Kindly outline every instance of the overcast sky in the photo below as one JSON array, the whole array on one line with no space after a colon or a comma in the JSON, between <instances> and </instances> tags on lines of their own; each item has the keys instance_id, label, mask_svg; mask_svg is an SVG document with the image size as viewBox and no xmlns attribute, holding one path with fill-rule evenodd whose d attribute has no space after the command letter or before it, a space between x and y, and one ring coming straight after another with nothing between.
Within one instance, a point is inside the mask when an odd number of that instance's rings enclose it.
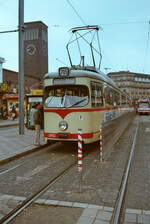
<instances>
[{"instance_id":1,"label":"overcast sky","mask_svg":"<svg viewBox=\"0 0 150 224\"><path fill-rule=\"evenodd\" d=\"M24 8L24 22L41 21L45 23L48 27L48 34L49 72L56 70L59 66L63 66L61 61L68 65L67 51L65 47L71 35L68 31L73 27L87 25L99 25L104 29L99 34L103 58L101 68L102 72L110 72L126 70L133 72L150 74L150 44L149 31L150 9L150 0L67 0L54 0L56 1L48 0L24 0L25 7ZM10 33L8 34L0 34L0 57L4 57L6 61L3 65L3 68L18 71L18 33ZM17 29L18 25L18 0L0 0L0 32L4 31ZM74 8L74 10L69 3L69 1ZM57 57L60 60L56 60ZM106 70L105 68L111 68Z\"/></svg>"}]
</instances>

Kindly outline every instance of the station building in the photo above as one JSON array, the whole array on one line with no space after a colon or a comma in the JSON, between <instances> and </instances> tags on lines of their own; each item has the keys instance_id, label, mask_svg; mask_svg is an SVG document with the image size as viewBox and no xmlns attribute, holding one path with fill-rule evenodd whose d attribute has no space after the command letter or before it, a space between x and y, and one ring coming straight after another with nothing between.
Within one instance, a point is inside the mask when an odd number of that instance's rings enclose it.
<instances>
[{"instance_id":1,"label":"station building","mask_svg":"<svg viewBox=\"0 0 150 224\"><path fill-rule=\"evenodd\" d=\"M125 91L132 97L133 101L134 102L135 102L140 98L145 98L150 99L150 74L135 73L128 71L121 71L117 72L114 72L106 74L115 82L118 87L124 91Z\"/></svg>"}]
</instances>

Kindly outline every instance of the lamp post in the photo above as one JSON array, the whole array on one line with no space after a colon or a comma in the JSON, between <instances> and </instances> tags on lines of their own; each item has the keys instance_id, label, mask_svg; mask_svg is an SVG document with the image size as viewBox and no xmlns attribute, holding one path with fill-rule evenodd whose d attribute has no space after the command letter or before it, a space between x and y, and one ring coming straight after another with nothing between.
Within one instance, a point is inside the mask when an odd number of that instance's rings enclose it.
<instances>
[{"instance_id":1,"label":"lamp post","mask_svg":"<svg viewBox=\"0 0 150 224\"><path fill-rule=\"evenodd\" d=\"M18 78L19 90L19 133L20 135L24 135L24 0L19 0L19 74Z\"/></svg>"},{"instance_id":2,"label":"lamp post","mask_svg":"<svg viewBox=\"0 0 150 224\"><path fill-rule=\"evenodd\" d=\"M5 59L1 57L0 58L0 83L3 83L3 78L2 65L5 61Z\"/></svg>"}]
</instances>

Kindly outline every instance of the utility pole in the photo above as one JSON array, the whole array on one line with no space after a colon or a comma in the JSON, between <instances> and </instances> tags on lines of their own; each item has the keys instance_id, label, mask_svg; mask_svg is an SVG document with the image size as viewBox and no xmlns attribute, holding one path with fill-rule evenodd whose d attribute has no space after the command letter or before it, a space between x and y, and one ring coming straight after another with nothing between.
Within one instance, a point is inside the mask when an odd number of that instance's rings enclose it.
<instances>
[{"instance_id":1,"label":"utility pole","mask_svg":"<svg viewBox=\"0 0 150 224\"><path fill-rule=\"evenodd\" d=\"M24 0L19 0L19 74L18 78L19 90L19 133L20 135L24 135Z\"/></svg>"}]
</instances>

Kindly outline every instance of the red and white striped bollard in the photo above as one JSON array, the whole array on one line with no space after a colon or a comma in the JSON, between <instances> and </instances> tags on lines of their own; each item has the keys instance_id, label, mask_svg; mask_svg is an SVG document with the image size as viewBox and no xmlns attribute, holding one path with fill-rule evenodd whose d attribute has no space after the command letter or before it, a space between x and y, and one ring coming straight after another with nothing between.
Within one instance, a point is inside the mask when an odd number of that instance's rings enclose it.
<instances>
[{"instance_id":1,"label":"red and white striped bollard","mask_svg":"<svg viewBox=\"0 0 150 224\"><path fill-rule=\"evenodd\" d=\"M82 161L82 129L78 129L78 170L80 177L79 175L80 179L79 178L80 182L79 180L79 188L81 193L82 189L82 170L83 166Z\"/></svg>"},{"instance_id":2,"label":"red and white striped bollard","mask_svg":"<svg viewBox=\"0 0 150 224\"><path fill-rule=\"evenodd\" d=\"M78 129L78 171L81 172L82 172L82 129Z\"/></svg>"},{"instance_id":3,"label":"red and white striped bollard","mask_svg":"<svg viewBox=\"0 0 150 224\"><path fill-rule=\"evenodd\" d=\"M103 142L102 139L103 141L102 136L102 124L100 127L100 162L104 161L103 160Z\"/></svg>"}]
</instances>

